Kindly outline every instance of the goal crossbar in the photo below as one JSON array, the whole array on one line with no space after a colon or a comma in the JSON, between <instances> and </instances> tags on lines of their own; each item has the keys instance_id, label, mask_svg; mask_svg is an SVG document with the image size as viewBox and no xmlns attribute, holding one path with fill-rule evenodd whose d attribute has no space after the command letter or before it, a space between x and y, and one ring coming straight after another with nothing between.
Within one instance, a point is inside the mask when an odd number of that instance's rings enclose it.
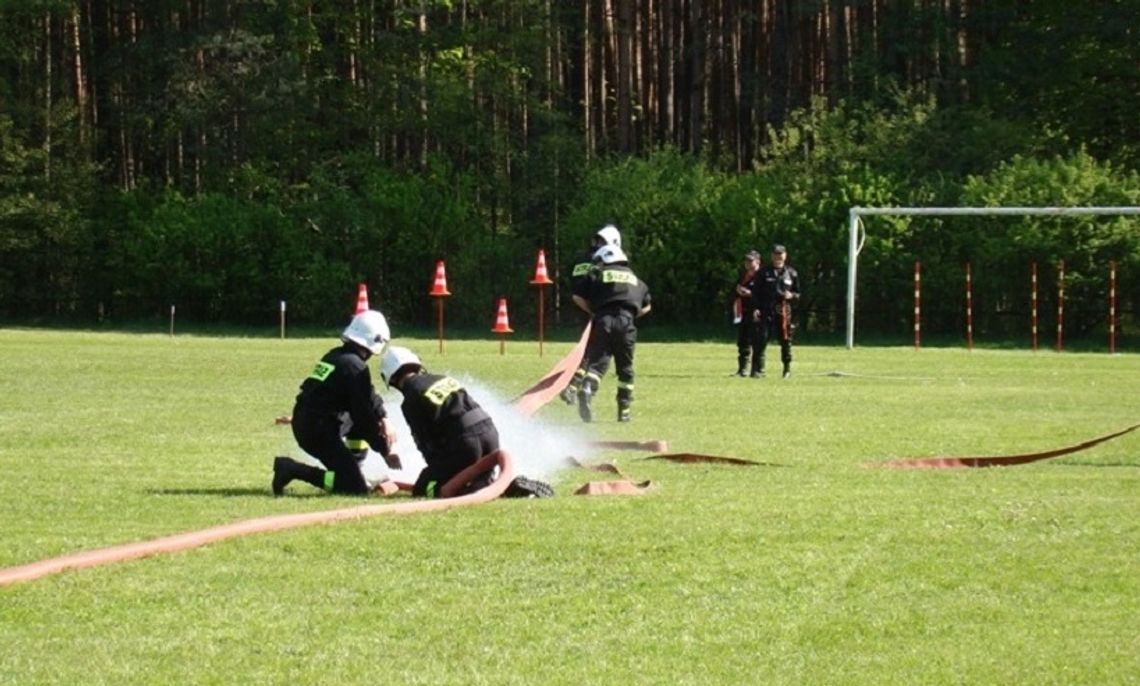
<instances>
[{"instance_id":1,"label":"goal crossbar","mask_svg":"<svg viewBox=\"0 0 1140 686\"><path fill-rule=\"evenodd\" d=\"M1045 216L1140 215L1140 206L1122 206L1118 207L852 207L849 211L849 239L846 332L846 345L848 349L854 348L854 333L857 263L866 235L862 220L863 216Z\"/></svg>"}]
</instances>

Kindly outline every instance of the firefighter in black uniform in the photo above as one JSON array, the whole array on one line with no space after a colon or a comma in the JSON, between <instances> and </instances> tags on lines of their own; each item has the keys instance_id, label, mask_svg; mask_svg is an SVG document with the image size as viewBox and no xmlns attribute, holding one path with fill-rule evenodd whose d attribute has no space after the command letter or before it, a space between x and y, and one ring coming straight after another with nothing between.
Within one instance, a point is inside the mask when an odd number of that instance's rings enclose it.
<instances>
[{"instance_id":1,"label":"firefighter in black uniform","mask_svg":"<svg viewBox=\"0 0 1140 686\"><path fill-rule=\"evenodd\" d=\"M751 361L751 376L759 377L760 360L759 345L759 324L754 317L750 305L753 293L756 288L756 278L762 263L760 252L751 249L745 256L741 275L735 284L733 306L733 322L737 329L738 367L736 375L742 377L747 376L750 359Z\"/></svg>"},{"instance_id":2,"label":"firefighter in black uniform","mask_svg":"<svg viewBox=\"0 0 1140 686\"><path fill-rule=\"evenodd\" d=\"M284 457L275 458L272 485L274 495L282 495L286 485L296 478L333 493L359 495L369 494L370 490L358 464L366 455L368 446L383 456L391 468L399 468L398 458L390 454L390 444L395 438L387 422L382 400L375 392L367 362L372 355L382 353L390 338L390 331L383 314L369 309L355 316L341 336L343 344L325 354L302 384L294 406L291 425L299 447L325 465L325 470Z\"/></svg>"},{"instance_id":3,"label":"firefighter in black uniform","mask_svg":"<svg viewBox=\"0 0 1140 686\"><path fill-rule=\"evenodd\" d=\"M783 378L790 376L792 359L791 342L794 326L792 321L791 304L800 297L800 288L797 270L786 264L787 252L783 245L775 245L771 253L772 263L761 268L756 278L752 306L754 319L759 323L759 342L758 349L759 363L756 376L765 376L765 352L768 341L773 338L779 341L781 348L781 360L783 364Z\"/></svg>"},{"instance_id":4,"label":"firefighter in black uniform","mask_svg":"<svg viewBox=\"0 0 1140 686\"><path fill-rule=\"evenodd\" d=\"M621 235L618 229L612 224L608 224L594 234L589 250L574 264L571 274L571 293L577 293L595 266L594 259L599 249L607 245L621 246ZM587 372L587 359L585 354L568 386L561 391L560 396L565 403L572 405L577 401L579 391ZM599 360L598 365L603 376L608 369L612 355L607 350Z\"/></svg>"},{"instance_id":5,"label":"firefighter in black uniform","mask_svg":"<svg viewBox=\"0 0 1140 686\"><path fill-rule=\"evenodd\" d=\"M637 331L635 319L648 313L652 307L648 286L635 275L628 265L628 259L619 246L608 245L601 247L596 256L597 268L592 271L573 297L575 303L592 317L592 327L585 354L587 369L578 397L580 418L586 422L592 421L591 399L598 391L601 379L606 372L605 361L609 354L614 358L618 380L617 399L619 422L629 422L634 386L634 355Z\"/></svg>"},{"instance_id":6,"label":"firefighter in black uniform","mask_svg":"<svg viewBox=\"0 0 1140 686\"><path fill-rule=\"evenodd\" d=\"M491 417L467 392L460 382L448 376L427 373L419 357L408 348L394 346L389 349L381 365L381 375L388 385L400 391L404 398L401 408L414 441L426 463L413 486L412 495L436 498L445 484L460 472L480 459L500 448L499 434ZM514 479L503 496L510 497L548 497L553 495L553 489L543 482L520 476ZM477 480L464 489L469 492L485 485L485 481Z\"/></svg>"}]
</instances>

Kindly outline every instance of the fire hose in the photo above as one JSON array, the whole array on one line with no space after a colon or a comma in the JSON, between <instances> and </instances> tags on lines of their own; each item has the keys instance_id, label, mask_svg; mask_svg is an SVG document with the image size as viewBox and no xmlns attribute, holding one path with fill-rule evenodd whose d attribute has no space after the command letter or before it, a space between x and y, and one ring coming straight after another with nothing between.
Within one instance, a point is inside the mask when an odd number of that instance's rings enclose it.
<instances>
[{"instance_id":1,"label":"fire hose","mask_svg":"<svg viewBox=\"0 0 1140 686\"><path fill-rule=\"evenodd\" d=\"M514 477L514 466L509 454L502 449L485 456L447 482L441 489L442 499L420 500L401 503L372 504L334 510L263 517L155 539L80 552L18 566L0 569L0 586L5 586L71 570L87 568L185 550L241 536L389 514L404 514L443 510L486 503L502 495ZM490 470L499 466L500 473L494 481L480 490L464 495L455 495L475 477Z\"/></svg>"},{"instance_id":2,"label":"fire hose","mask_svg":"<svg viewBox=\"0 0 1140 686\"><path fill-rule=\"evenodd\" d=\"M889 468L969 468L1020 465L1070 454L1087 449L1140 428L1140 424L1136 424L1119 431L1092 439L1072 446L1032 453L998 456L978 456L958 457L948 456L928 458L898 459L877 465Z\"/></svg>"}]
</instances>

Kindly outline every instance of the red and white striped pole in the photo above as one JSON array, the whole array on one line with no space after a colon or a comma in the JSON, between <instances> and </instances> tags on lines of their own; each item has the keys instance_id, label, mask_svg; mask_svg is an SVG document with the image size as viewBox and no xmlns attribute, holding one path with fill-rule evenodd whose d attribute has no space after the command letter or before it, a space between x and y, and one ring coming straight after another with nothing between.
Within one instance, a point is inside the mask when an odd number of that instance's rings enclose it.
<instances>
[{"instance_id":1,"label":"red and white striped pole","mask_svg":"<svg viewBox=\"0 0 1140 686\"><path fill-rule=\"evenodd\" d=\"M965 265L966 301L966 326L968 350L972 351L973 347L972 299L972 281L971 264L968 260Z\"/></svg>"},{"instance_id":2,"label":"red and white striped pole","mask_svg":"<svg viewBox=\"0 0 1140 686\"><path fill-rule=\"evenodd\" d=\"M1109 350L1110 354L1115 354L1116 322L1116 265L1115 261L1110 261L1109 311Z\"/></svg>"},{"instance_id":3,"label":"red and white striped pole","mask_svg":"<svg viewBox=\"0 0 1140 686\"><path fill-rule=\"evenodd\" d=\"M1057 314L1057 330L1056 349L1059 353L1063 347L1064 304L1064 276L1065 272L1064 261L1063 259L1058 262L1058 291Z\"/></svg>"},{"instance_id":4,"label":"red and white striped pole","mask_svg":"<svg viewBox=\"0 0 1140 686\"><path fill-rule=\"evenodd\" d=\"M1032 349L1035 353L1038 348L1038 288L1037 263L1033 261L1031 273L1031 315Z\"/></svg>"},{"instance_id":5,"label":"red and white striped pole","mask_svg":"<svg viewBox=\"0 0 1140 686\"><path fill-rule=\"evenodd\" d=\"M916 350L920 348L921 330L921 298L920 294L921 288L921 268L920 261L916 260L914 270L914 346Z\"/></svg>"}]
</instances>

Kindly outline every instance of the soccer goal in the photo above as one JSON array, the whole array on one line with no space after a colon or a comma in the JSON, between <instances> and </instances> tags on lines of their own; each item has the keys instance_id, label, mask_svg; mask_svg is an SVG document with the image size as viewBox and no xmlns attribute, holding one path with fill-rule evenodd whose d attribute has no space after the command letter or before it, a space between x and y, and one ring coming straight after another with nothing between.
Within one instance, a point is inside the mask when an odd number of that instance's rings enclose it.
<instances>
[{"instance_id":1,"label":"soccer goal","mask_svg":"<svg viewBox=\"0 0 1140 686\"><path fill-rule=\"evenodd\" d=\"M846 329L846 345L849 350L854 347L857 265L858 257L866 240L866 232L862 218L869 216L1055 216L1059 217L1097 215L1140 215L1140 207L1126 206L1122 207L891 207L852 207L849 211L849 242Z\"/></svg>"}]
</instances>

